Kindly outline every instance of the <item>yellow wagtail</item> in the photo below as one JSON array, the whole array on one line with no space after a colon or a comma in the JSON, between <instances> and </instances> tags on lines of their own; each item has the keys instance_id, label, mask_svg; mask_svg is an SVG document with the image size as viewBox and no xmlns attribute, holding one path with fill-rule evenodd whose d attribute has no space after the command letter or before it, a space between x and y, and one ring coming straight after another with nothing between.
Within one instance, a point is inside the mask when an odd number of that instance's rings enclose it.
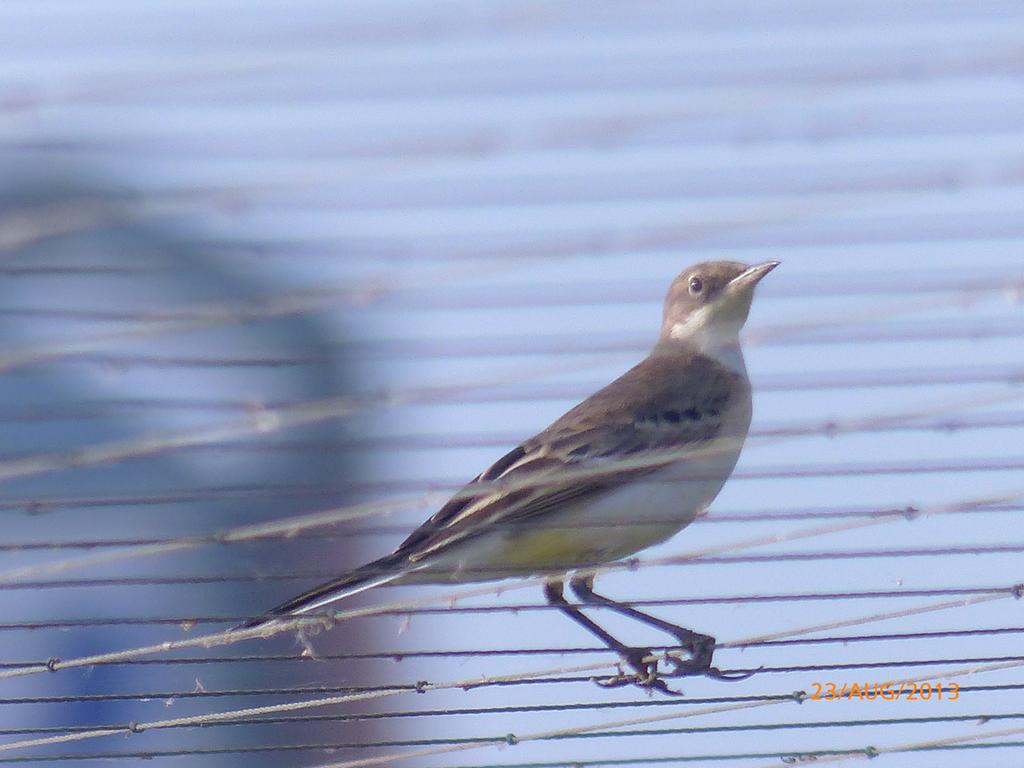
<instances>
[{"instance_id":1,"label":"yellow wagtail","mask_svg":"<svg viewBox=\"0 0 1024 768\"><path fill-rule=\"evenodd\" d=\"M545 598L619 654L633 672L602 681L606 685L636 684L670 693L662 676L706 675L718 679L733 679L712 666L714 638L674 625L593 592L592 568L625 558L671 537L694 520L717 496L736 464L751 421L751 393L738 335L748 316L755 287L779 262L751 265L722 261L699 264L682 272L671 285L665 303L660 338L647 358L497 461L471 481L389 555L349 571L272 609L268 614L241 626L255 627L281 618L312 614L345 597L383 584L460 583L537 575L546 577ZM672 634L689 658L667 657L672 668L661 673L648 648L631 647L615 638L563 597L565 578L583 606L603 606Z\"/></svg>"}]
</instances>

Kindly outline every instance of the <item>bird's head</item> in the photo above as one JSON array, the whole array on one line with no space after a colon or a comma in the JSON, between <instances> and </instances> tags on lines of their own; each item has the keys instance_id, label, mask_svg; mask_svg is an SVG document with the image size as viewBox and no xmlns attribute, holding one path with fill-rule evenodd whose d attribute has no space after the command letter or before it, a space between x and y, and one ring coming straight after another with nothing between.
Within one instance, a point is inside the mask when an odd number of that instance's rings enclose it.
<instances>
[{"instance_id":1,"label":"bird's head","mask_svg":"<svg viewBox=\"0 0 1024 768\"><path fill-rule=\"evenodd\" d=\"M663 340L694 340L700 347L734 341L748 316L755 288L761 279L780 264L775 260L752 266L730 261L714 261L697 264L682 272L672 283L665 302L661 335Z\"/></svg>"}]
</instances>

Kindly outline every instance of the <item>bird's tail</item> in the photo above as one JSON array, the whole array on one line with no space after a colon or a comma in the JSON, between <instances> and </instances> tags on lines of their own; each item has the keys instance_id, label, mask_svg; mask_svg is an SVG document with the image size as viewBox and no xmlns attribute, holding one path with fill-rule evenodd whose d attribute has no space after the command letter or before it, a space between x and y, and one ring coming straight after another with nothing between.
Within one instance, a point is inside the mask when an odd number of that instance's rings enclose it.
<instances>
[{"instance_id":1,"label":"bird's tail","mask_svg":"<svg viewBox=\"0 0 1024 768\"><path fill-rule=\"evenodd\" d=\"M300 616L317 610L330 604L374 587L392 582L401 577L408 571L402 567L405 558L389 555L352 570L337 579L320 585L277 606L260 617L248 620L236 626L235 630L248 629L260 626L281 618Z\"/></svg>"}]
</instances>

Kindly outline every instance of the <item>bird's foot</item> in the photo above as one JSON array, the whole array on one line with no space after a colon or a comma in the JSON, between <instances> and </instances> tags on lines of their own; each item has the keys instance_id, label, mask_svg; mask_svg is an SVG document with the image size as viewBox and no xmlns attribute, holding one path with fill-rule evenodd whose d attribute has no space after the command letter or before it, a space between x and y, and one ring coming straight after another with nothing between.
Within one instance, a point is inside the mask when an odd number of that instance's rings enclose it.
<instances>
[{"instance_id":1,"label":"bird's foot","mask_svg":"<svg viewBox=\"0 0 1024 768\"><path fill-rule=\"evenodd\" d=\"M711 664L717 641L711 636L684 630L685 634L681 632L677 635L681 648L689 654L689 658L681 658L670 651L666 653L666 659L672 670L664 674L668 677L704 676L716 680L728 682L738 682L752 677L757 671L727 674Z\"/></svg>"},{"instance_id":2,"label":"bird's foot","mask_svg":"<svg viewBox=\"0 0 1024 768\"><path fill-rule=\"evenodd\" d=\"M736 682L750 678L756 671L741 673L726 673L711 664L716 641L713 637L696 633L679 636L680 644L678 648L657 649L651 648L621 647L617 649L625 666L632 670L627 672L621 663L618 674L605 678L595 679L599 686L612 688L634 685L650 692L657 691L667 695L680 696L682 692L668 687L664 678L676 678L702 676L725 682ZM680 650L685 651L689 657L682 658L676 654ZM668 666L667 670L660 667L662 660Z\"/></svg>"},{"instance_id":3,"label":"bird's foot","mask_svg":"<svg viewBox=\"0 0 1024 768\"><path fill-rule=\"evenodd\" d=\"M682 696L683 692L669 688L663 679L663 673L671 677L676 675L672 672L662 673L659 669L659 659L648 659L656 655L653 648L624 647L618 650L622 660L617 674L603 678L595 678L595 682L601 687L616 688L631 685L636 686L650 693L655 691L672 696ZM627 672L624 666L632 670Z\"/></svg>"}]
</instances>

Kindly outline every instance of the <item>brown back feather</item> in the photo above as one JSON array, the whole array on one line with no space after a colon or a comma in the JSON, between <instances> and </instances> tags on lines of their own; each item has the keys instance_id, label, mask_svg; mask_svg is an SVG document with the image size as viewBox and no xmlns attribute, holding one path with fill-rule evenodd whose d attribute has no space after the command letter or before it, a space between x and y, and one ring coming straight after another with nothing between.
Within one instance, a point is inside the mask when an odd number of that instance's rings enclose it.
<instances>
[{"instance_id":1,"label":"brown back feather","mask_svg":"<svg viewBox=\"0 0 1024 768\"><path fill-rule=\"evenodd\" d=\"M710 358L663 342L651 356L566 413L544 430L505 455L470 482L402 543L397 551L414 561L483 531L494 521L509 523L524 521L563 503L614 488L628 478L652 472L662 465L654 463L617 472L608 459L702 443L715 437L721 429L721 415L733 397L748 395L741 377ZM605 466L611 471L578 476L595 466ZM637 402L637 391L647 393L642 402Z\"/></svg>"}]
</instances>

